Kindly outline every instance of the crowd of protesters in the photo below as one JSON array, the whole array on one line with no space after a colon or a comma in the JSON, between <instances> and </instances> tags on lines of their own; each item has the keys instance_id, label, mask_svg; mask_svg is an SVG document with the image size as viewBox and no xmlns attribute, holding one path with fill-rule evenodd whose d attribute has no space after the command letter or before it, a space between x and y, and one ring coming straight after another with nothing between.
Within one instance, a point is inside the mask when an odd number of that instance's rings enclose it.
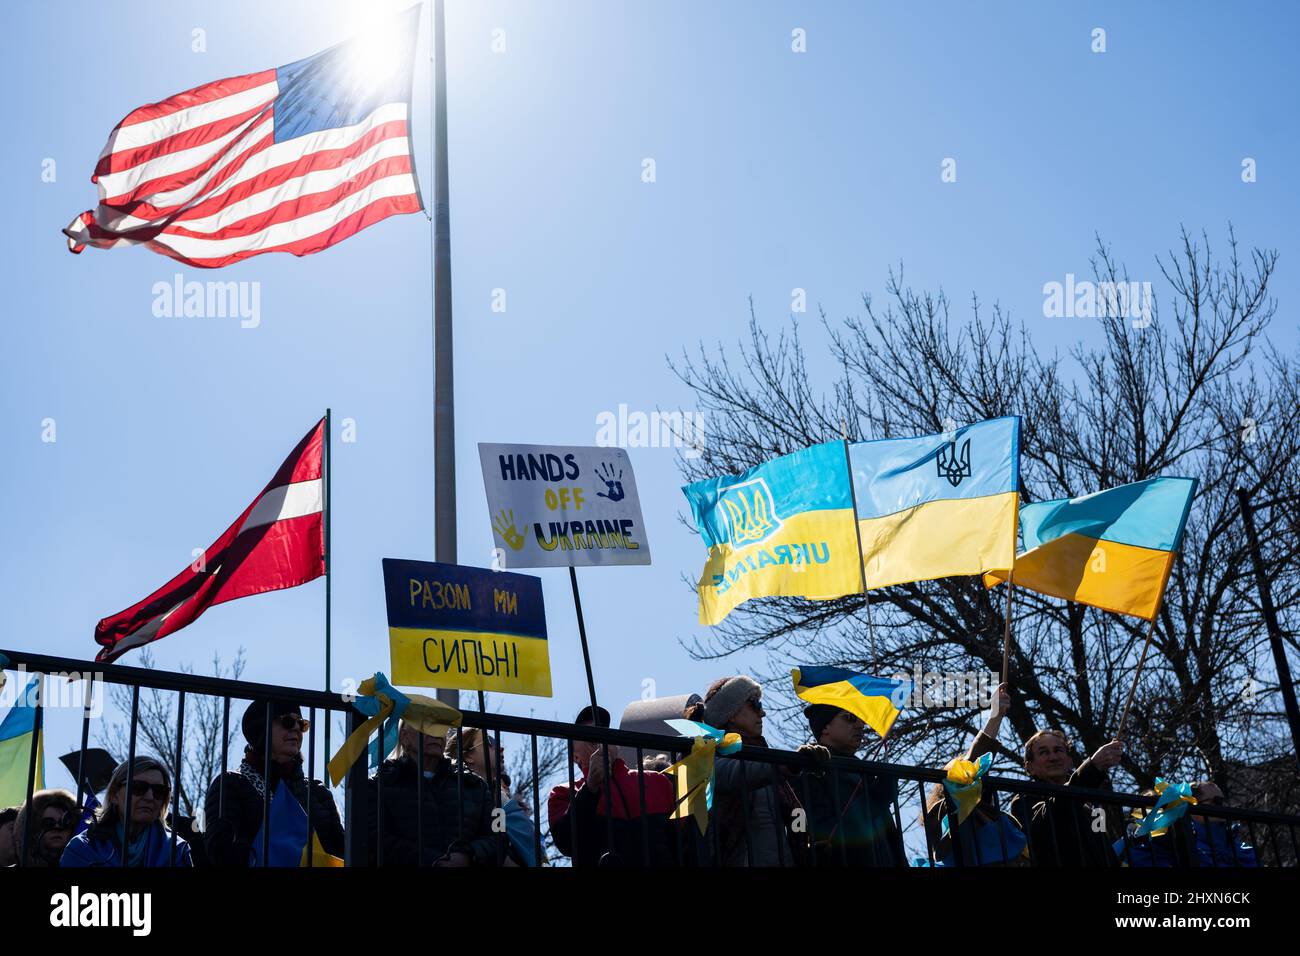
<instances>
[{"instance_id":1,"label":"crowd of protesters","mask_svg":"<svg viewBox=\"0 0 1300 956\"><path fill-rule=\"evenodd\" d=\"M545 807L554 849L576 866L907 867L900 812L900 778L834 762L860 756L867 727L859 716L826 703L804 708L811 741L798 748L798 763L719 756L715 759L708 829L702 834L690 813L678 813L678 791L663 754L631 767L615 745L574 739L569 782L552 788ZM329 788L304 774L302 747L309 723L293 703L261 700L249 705L240 724L245 743L239 767L216 776L205 793L203 832L195 832L191 820L169 813L174 790L166 766L148 755L118 765L108 781L103 806L88 810L66 789L38 789L22 807L0 808L0 866L254 867L264 865L305 865L309 853L333 860L344 856L345 830ZM431 735L402 722L395 750L369 778L364 822L370 866L533 866L546 863L527 798L511 790L500 740L475 727ZM1002 795L987 785L964 815L949 788L935 783L925 795L920 821L931 856L920 865L1114 867L1257 866L1256 852L1238 824L1190 811L1157 835L1148 835L1115 804L1069 797L1062 790ZM1122 760L1122 743L1108 742L1076 766L1070 743L1059 730L1042 730L1025 741L1022 767L1033 782L1103 792L1110 789L1109 771ZM722 677L689 703L682 716L738 736L748 752L767 748L761 687L751 676ZM998 688L985 724L960 759L973 762L998 751L998 732L1012 701L1004 684ZM611 727L609 712L589 705L575 717L575 727ZM1222 789L1207 780L1192 786L1198 805L1224 806Z\"/></svg>"}]
</instances>

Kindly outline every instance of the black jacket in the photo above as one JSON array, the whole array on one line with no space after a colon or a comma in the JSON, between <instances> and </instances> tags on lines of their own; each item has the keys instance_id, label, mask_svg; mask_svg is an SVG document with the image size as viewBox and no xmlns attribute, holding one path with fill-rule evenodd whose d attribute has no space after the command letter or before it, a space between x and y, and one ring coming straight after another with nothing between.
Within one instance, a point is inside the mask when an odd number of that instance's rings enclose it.
<instances>
[{"instance_id":1,"label":"black jacket","mask_svg":"<svg viewBox=\"0 0 1300 956\"><path fill-rule=\"evenodd\" d=\"M444 757L418 787L419 770L414 760L403 757L385 761L369 784L368 814L370 861L373 866L379 862L378 849L382 838L382 865L432 865L447 853L457 851L467 853L474 865L499 865L503 858L507 841L505 831L494 833L492 827L494 803L487 782L467 768L458 774L455 764ZM380 783L382 779L382 836L379 827ZM417 820L417 792L422 800L420 816ZM417 835L422 837L423 855L418 852Z\"/></svg>"},{"instance_id":2,"label":"black jacket","mask_svg":"<svg viewBox=\"0 0 1300 956\"><path fill-rule=\"evenodd\" d=\"M820 774L804 773L795 784L796 793L806 799L809 829L812 837L813 861L816 866L897 867L907 866L904 846L893 817L893 804L897 797L897 781L895 777L852 773L828 769Z\"/></svg>"},{"instance_id":3,"label":"black jacket","mask_svg":"<svg viewBox=\"0 0 1300 956\"><path fill-rule=\"evenodd\" d=\"M214 779L206 794L203 845L209 863L214 866L249 867L253 843L263 824L264 799L254 784L240 772L226 772ZM275 793L281 778L304 810L308 809L308 789L310 785L310 827L326 852L339 857L344 855L344 832L334 800L328 789L320 781L306 781L300 758L286 768L273 763L268 782L271 793ZM221 790L224 779L224 810L221 801Z\"/></svg>"},{"instance_id":4,"label":"black jacket","mask_svg":"<svg viewBox=\"0 0 1300 956\"><path fill-rule=\"evenodd\" d=\"M1029 838L1029 854L1034 866L1105 867L1118 865L1108 834L1109 819L1094 812L1103 809L1107 815L1122 812L1119 807L1095 808L1085 801L1018 793L1012 799L1009 809ZM1108 787L1108 776L1090 762L1086 761L1071 774L1066 786L1100 789ZM1103 824L1098 831L1099 820Z\"/></svg>"},{"instance_id":5,"label":"black jacket","mask_svg":"<svg viewBox=\"0 0 1300 956\"><path fill-rule=\"evenodd\" d=\"M608 818L600 809L600 794L581 786L571 796L567 787L557 789L565 791L561 798L552 793L551 834L557 849L572 859L573 866L654 867L674 866L677 861L676 843L678 835L665 811ZM687 821L693 829L694 821Z\"/></svg>"}]
</instances>

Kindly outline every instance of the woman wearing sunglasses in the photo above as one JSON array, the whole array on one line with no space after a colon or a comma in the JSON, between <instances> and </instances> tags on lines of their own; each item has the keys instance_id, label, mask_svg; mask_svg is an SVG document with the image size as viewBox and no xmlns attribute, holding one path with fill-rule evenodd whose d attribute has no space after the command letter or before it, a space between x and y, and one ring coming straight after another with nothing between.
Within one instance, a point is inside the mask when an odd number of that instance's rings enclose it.
<instances>
[{"instance_id":1,"label":"woman wearing sunglasses","mask_svg":"<svg viewBox=\"0 0 1300 956\"><path fill-rule=\"evenodd\" d=\"M141 755L131 764L124 762L115 768L108 784L105 805L88 828L71 839L63 851L61 867L151 867L192 866L190 849L186 841L174 835L164 824L171 793L169 774L163 764L151 757Z\"/></svg>"},{"instance_id":2,"label":"woman wearing sunglasses","mask_svg":"<svg viewBox=\"0 0 1300 956\"><path fill-rule=\"evenodd\" d=\"M327 855L343 857L344 832L335 802L322 782L305 778L302 755L310 723L293 702L257 700L249 704L240 723L247 744L238 771L221 773L210 785L206 795L204 845L211 865L231 867L274 866L299 866L302 852L314 835ZM267 858L262 859L264 811L269 806L271 818Z\"/></svg>"}]
</instances>

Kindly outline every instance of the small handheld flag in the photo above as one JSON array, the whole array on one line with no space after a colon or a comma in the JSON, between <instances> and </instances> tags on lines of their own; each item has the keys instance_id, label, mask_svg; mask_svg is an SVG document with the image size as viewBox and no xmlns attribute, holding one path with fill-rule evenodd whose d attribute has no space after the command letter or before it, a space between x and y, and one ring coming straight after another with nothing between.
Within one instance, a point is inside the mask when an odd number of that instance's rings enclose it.
<instances>
[{"instance_id":1,"label":"small handheld flag","mask_svg":"<svg viewBox=\"0 0 1300 956\"><path fill-rule=\"evenodd\" d=\"M1144 814L1135 808L1134 815L1139 816L1140 821L1135 831L1137 837L1160 837L1186 813L1189 806L1197 804L1197 800L1189 783L1174 784L1157 777L1154 788L1158 796L1157 803L1152 809Z\"/></svg>"},{"instance_id":2,"label":"small handheld flag","mask_svg":"<svg viewBox=\"0 0 1300 956\"><path fill-rule=\"evenodd\" d=\"M857 716L882 739L887 735L912 692L912 681L877 677L861 674L842 668L823 666L793 668L791 673L796 695L809 704L823 704L837 707Z\"/></svg>"},{"instance_id":3,"label":"small handheld flag","mask_svg":"<svg viewBox=\"0 0 1300 956\"><path fill-rule=\"evenodd\" d=\"M738 734L727 732L704 723L683 718L665 720L666 724L683 735L695 738L691 752L662 772L674 780L677 793L675 809L671 815L671 819L682 819L688 816L694 819L701 834L706 834L708 826L708 816L713 800L715 755L730 754L742 749L742 741Z\"/></svg>"},{"instance_id":4,"label":"small handheld flag","mask_svg":"<svg viewBox=\"0 0 1300 956\"><path fill-rule=\"evenodd\" d=\"M32 747L37 748L34 790L44 789L43 766L43 734L36 733L35 724L38 677L33 676L18 694L8 712L0 723L0 806L15 806L26 802Z\"/></svg>"}]
</instances>

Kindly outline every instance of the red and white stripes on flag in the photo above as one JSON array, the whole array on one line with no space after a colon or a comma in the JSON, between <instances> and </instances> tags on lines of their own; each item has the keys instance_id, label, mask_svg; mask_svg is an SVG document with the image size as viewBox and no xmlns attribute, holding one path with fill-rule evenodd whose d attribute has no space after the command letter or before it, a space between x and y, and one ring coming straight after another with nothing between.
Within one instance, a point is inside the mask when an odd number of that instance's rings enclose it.
<instances>
[{"instance_id":1,"label":"red and white stripes on flag","mask_svg":"<svg viewBox=\"0 0 1300 956\"><path fill-rule=\"evenodd\" d=\"M131 649L159 639L188 625L213 605L259 593L301 585L324 573L323 526L323 447L325 422L323 418L298 444L260 494L202 556L164 586L128 609L99 621L94 640L101 645L96 661L110 661Z\"/></svg>"},{"instance_id":2,"label":"red and white stripes on flag","mask_svg":"<svg viewBox=\"0 0 1300 956\"><path fill-rule=\"evenodd\" d=\"M65 230L70 251L138 244L195 267L220 267L265 252L286 252L299 256L318 252L385 218L423 210L414 170L410 128L411 77L420 7L415 6L376 31L287 66L211 82L130 112L112 131L91 177L100 192L98 209L81 213Z\"/></svg>"}]
</instances>

